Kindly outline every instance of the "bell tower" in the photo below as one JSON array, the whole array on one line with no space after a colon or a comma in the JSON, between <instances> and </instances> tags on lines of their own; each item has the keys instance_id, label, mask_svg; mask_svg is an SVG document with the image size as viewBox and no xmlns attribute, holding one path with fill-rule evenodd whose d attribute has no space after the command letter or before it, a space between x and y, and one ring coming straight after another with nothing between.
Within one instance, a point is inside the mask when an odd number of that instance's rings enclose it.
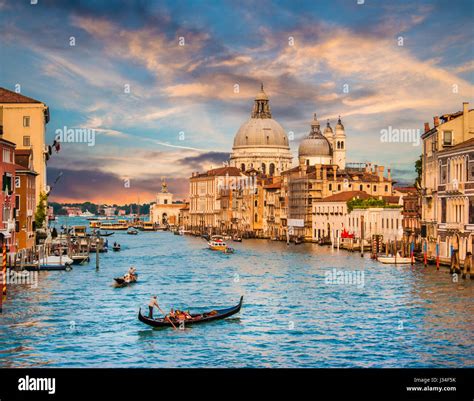
<instances>
[{"instance_id":1,"label":"bell tower","mask_svg":"<svg viewBox=\"0 0 474 401\"><path fill-rule=\"evenodd\" d=\"M336 124L333 145L334 159L334 163L338 165L340 169L345 169L346 163L346 140L345 129L341 121L341 117L339 115L338 123Z\"/></svg>"}]
</instances>

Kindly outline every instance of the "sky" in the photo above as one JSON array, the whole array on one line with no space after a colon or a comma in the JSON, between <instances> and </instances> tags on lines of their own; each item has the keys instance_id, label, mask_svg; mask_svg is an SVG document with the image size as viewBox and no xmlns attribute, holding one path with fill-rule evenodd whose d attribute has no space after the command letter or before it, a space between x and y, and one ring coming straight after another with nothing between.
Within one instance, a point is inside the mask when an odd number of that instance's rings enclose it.
<instances>
[{"instance_id":1,"label":"sky","mask_svg":"<svg viewBox=\"0 0 474 401\"><path fill-rule=\"evenodd\" d=\"M313 112L323 124L329 119L333 128L340 114L346 131L347 160L351 162L370 162L390 168L395 179L402 183L410 182L415 178L414 163L422 151L416 141L385 142L382 133L390 129L408 129L416 135L423 132L424 121L433 126L433 116L462 110L462 102L474 102L473 1L383 1L379 0L309 1L108 1L0 0L0 86L13 90L19 87L22 94L42 101L50 107L51 120L47 126L47 143L52 145L55 135L68 129L86 128L95 134L94 141L66 143L48 161L48 179L51 184L62 174L54 186L49 200L64 202L89 201L120 204L153 201L164 177L177 200L188 195L188 179L193 172L222 166L228 159L235 133L250 116L253 100L262 82L269 97L273 116L290 136L290 145L296 165L299 140L308 134Z\"/></svg>"}]
</instances>

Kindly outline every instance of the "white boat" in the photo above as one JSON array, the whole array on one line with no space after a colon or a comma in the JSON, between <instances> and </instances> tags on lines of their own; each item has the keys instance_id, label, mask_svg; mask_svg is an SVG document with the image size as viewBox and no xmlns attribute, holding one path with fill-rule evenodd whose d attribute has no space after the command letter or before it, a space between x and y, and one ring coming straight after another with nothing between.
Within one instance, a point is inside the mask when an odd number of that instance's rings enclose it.
<instances>
[{"instance_id":1,"label":"white boat","mask_svg":"<svg viewBox=\"0 0 474 401\"><path fill-rule=\"evenodd\" d=\"M387 264L410 264L412 260L411 259L410 257L402 257L398 252L396 256L378 256L377 260L382 263Z\"/></svg>"},{"instance_id":2,"label":"white boat","mask_svg":"<svg viewBox=\"0 0 474 401\"><path fill-rule=\"evenodd\" d=\"M87 210L79 215L82 217L94 217L95 215Z\"/></svg>"},{"instance_id":3,"label":"white boat","mask_svg":"<svg viewBox=\"0 0 474 401\"><path fill-rule=\"evenodd\" d=\"M43 258L39 258L42 265L54 266L58 265L72 265L75 261L66 255L59 256L51 255Z\"/></svg>"}]
</instances>

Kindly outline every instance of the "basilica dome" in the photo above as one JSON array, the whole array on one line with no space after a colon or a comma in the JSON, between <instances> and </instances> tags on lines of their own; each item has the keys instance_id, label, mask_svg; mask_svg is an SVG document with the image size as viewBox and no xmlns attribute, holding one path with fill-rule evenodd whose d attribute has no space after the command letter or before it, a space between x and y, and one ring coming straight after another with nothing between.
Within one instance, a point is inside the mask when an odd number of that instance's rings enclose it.
<instances>
[{"instance_id":1,"label":"basilica dome","mask_svg":"<svg viewBox=\"0 0 474 401\"><path fill-rule=\"evenodd\" d=\"M292 157L290 151L288 138L282 126L272 118L269 102L269 98L263 89L263 84L260 90L255 97L250 119L243 123L235 135L232 152L230 160L231 165L239 168L243 171L254 169L264 174L275 175L280 174L291 166Z\"/></svg>"},{"instance_id":2,"label":"basilica dome","mask_svg":"<svg viewBox=\"0 0 474 401\"><path fill-rule=\"evenodd\" d=\"M272 146L288 148L288 140L285 132L282 126L278 122L271 118L251 118L240 127L234 139L233 147L240 147L251 146L249 147L262 146L267 147Z\"/></svg>"}]
</instances>

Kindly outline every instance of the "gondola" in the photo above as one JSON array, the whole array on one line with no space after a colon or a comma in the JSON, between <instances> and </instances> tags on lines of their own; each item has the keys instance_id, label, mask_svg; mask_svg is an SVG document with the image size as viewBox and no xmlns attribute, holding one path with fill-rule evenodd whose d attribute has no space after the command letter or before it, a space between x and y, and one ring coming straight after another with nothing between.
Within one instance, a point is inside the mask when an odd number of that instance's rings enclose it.
<instances>
[{"instance_id":1,"label":"gondola","mask_svg":"<svg viewBox=\"0 0 474 401\"><path fill-rule=\"evenodd\" d=\"M228 308L219 310L215 310L210 312L199 314L191 314L192 318L183 322L185 326L196 324L200 324L223 319L238 313L242 306L243 300L243 296L242 296L238 305ZM138 319L142 322L153 327L170 327L172 326L171 322L164 319L165 318L151 319L141 314L141 307L138 315ZM173 321L175 326L180 326L180 321Z\"/></svg>"},{"instance_id":2,"label":"gondola","mask_svg":"<svg viewBox=\"0 0 474 401\"><path fill-rule=\"evenodd\" d=\"M114 235L114 232L109 232L111 233L107 232L103 233L99 232L99 236L106 237Z\"/></svg>"},{"instance_id":3,"label":"gondola","mask_svg":"<svg viewBox=\"0 0 474 401\"><path fill-rule=\"evenodd\" d=\"M125 281L123 278L123 277L114 278L116 287L124 287L137 282L137 280L138 274L135 274L135 279L129 282Z\"/></svg>"}]
</instances>

